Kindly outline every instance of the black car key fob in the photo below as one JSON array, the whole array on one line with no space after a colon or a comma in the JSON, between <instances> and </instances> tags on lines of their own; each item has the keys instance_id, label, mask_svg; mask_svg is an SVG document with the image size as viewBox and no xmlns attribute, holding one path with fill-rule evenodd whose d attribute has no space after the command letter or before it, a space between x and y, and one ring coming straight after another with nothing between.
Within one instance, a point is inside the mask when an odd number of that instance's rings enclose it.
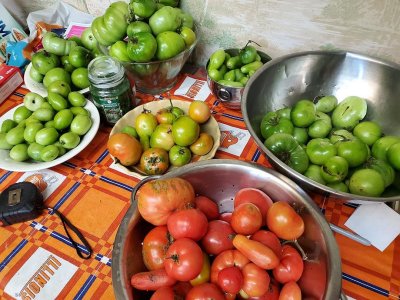
<instances>
[{"instance_id":1,"label":"black car key fob","mask_svg":"<svg viewBox=\"0 0 400 300\"><path fill-rule=\"evenodd\" d=\"M37 186L29 182L19 182L11 185L1 192L0 197L0 225L3 226L26 221L33 219L39 216L44 208L43 197Z\"/></svg>"}]
</instances>

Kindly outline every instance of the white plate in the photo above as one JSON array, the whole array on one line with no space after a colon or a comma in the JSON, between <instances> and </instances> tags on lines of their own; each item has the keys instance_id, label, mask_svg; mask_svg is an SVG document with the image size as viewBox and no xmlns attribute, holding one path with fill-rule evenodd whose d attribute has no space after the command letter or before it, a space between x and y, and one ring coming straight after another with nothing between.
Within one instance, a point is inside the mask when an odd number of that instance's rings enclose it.
<instances>
[{"instance_id":1,"label":"white plate","mask_svg":"<svg viewBox=\"0 0 400 300\"><path fill-rule=\"evenodd\" d=\"M143 112L143 108L150 111L154 114L159 110L170 106L169 100L160 100L154 101L136 107L132 110L128 112L115 124L110 133L110 136L115 133L120 132L125 125L129 125L134 126L135 120L138 115ZM209 133L213 138L214 144L210 152L202 156L195 156L192 158L192 162L197 161L212 159L220 145L220 141L221 135L218 123L212 115L206 123L200 125L201 131ZM124 166L119 163L115 163L115 168L124 173L137 178L140 179L147 177L137 166L129 167L129 168ZM171 100L173 105L173 106L181 108L187 115L189 108L191 102L182 100ZM170 166L167 172L177 167Z\"/></svg>"},{"instance_id":2,"label":"white plate","mask_svg":"<svg viewBox=\"0 0 400 300\"><path fill-rule=\"evenodd\" d=\"M100 116L98 110L92 102L88 101L85 107L90 113L93 122L92 126L88 132L81 139L80 144L75 148L70 150L63 155L52 161L48 162L39 162L31 161L19 162L12 160L9 156L9 150L0 150L0 168L11 171L24 172L31 171L35 171L44 169L49 168L62 163L73 157L83 150L94 138L98 130L100 123ZM19 107L24 105L22 104L10 110L0 117L0 124L7 119L12 119L14 111Z\"/></svg>"},{"instance_id":3,"label":"white plate","mask_svg":"<svg viewBox=\"0 0 400 300\"><path fill-rule=\"evenodd\" d=\"M47 90L43 84L35 81L30 77L30 71L33 63L29 63L25 71L24 76L24 81L27 89L40 95L43 97L46 97L48 93L47 94ZM80 93L84 94L88 92L89 92L89 88L84 88L86 89L79 90Z\"/></svg>"}]
</instances>

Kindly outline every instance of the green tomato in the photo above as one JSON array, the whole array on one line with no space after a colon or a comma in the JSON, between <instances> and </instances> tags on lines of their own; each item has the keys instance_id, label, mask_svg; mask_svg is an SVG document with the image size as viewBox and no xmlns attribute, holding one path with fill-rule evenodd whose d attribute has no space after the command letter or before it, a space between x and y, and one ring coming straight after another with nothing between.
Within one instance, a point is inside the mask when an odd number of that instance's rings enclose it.
<instances>
[{"instance_id":1,"label":"green tomato","mask_svg":"<svg viewBox=\"0 0 400 300\"><path fill-rule=\"evenodd\" d=\"M307 129L305 128L298 127L294 127L293 130L293 134L292 134L296 141L301 145L305 145L309 139L308 132L307 134Z\"/></svg>"},{"instance_id":2,"label":"green tomato","mask_svg":"<svg viewBox=\"0 0 400 300\"><path fill-rule=\"evenodd\" d=\"M187 147L176 145L174 145L169 151L169 161L172 166L179 167L187 164L191 161L192 155L190 149Z\"/></svg>"},{"instance_id":3,"label":"green tomato","mask_svg":"<svg viewBox=\"0 0 400 300\"><path fill-rule=\"evenodd\" d=\"M79 114L74 117L70 125L70 131L79 135L83 135L87 133L88 132L92 125L92 119L89 117L91 116L83 115Z\"/></svg>"},{"instance_id":4,"label":"green tomato","mask_svg":"<svg viewBox=\"0 0 400 300\"><path fill-rule=\"evenodd\" d=\"M346 98L341 102L337 105L332 114L332 120L333 126L337 128L341 128L351 130L364 118L367 112L367 103L365 99L355 96L351 96Z\"/></svg>"},{"instance_id":5,"label":"green tomato","mask_svg":"<svg viewBox=\"0 0 400 300\"><path fill-rule=\"evenodd\" d=\"M139 136L146 136L150 137L153 132L158 124L157 121L156 117L150 112L146 111L144 111L137 116L135 120L135 127L137 132Z\"/></svg>"},{"instance_id":6,"label":"green tomato","mask_svg":"<svg viewBox=\"0 0 400 300\"><path fill-rule=\"evenodd\" d=\"M385 184L385 188L392 184L394 182L395 176L395 171L390 164L382 160L378 159L375 158L371 156L367 160L362 166L362 168L369 169L373 169L379 172L384 180Z\"/></svg>"},{"instance_id":7,"label":"green tomato","mask_svg":"<svg viewBox=\"0 0 400 300\"><path fill-rule=\"evenodd\" d=\"M55 33L50 31L45 33L42 40L43 48L48 52L54 54L58 56L68 55L72 48L73 48L78 45L75 41L71 40L67 40L60 37Z\"/></svg>"},{"instance_id":8,"label":"green tomato","mask_svg":"<svg viewBox=\"0 0 400 300\"><path fill-rule=\"evenodd\" d=\"M33 116L37 119L42 122L46 122L52 120L54 116L55 112L53 108L38 108L33 114Z\"/></svg>"},{"instance_id":9,"label":"green tomato","mask_svg":"<svg viewBox=\"0 0 400 300\"><path fill-rule=\"evenodd\" d=\"M65 70L62 68L58 67L53 69L52 69L46 73L46 74L43 79L43 83L46 88L53 82L56 81L60 80L68 83L69 85L71 82L71 77L69 73Z\"/></svg>"},{"instance_id":10,"label":"green tomato","mask_svg":"<svg viewBox=\"0 0 400 300\"><path fill-rule=\"evenodd\" d=\"M80 143L80 139L79 135L75 133L70 131L61 135L59 141L62 146L66 149L72 149L76 147Z\"/></svg>"},{"instance_id":11,"label":"green tomato","mask_svg":"<svg viewBox=\"0 0 400 300\"><path fill-rule=\"evenodd\" d=\"M89 27L82 32L81 36L81 40L83 45L86 49L91 50L93 51L97 46L97 41L93 34L92 29Z\"/></svg>"},{"instance_id":12,"label":"green tomato","mask_svg":"<svg viewBox=\"0 0 400 300\"><path fill-rule=\"evenodd\" d=\"M30 143L27 150L27 153L30 158L36 161L41 161L40 153L41 151L45 146L39 144L34 142L35 143Z\"/></svg>"},{"instance_id":13,"label":"green tomato","mask_svg":"<svg viewBox=\"0 0 400 300\"><path fill-rule=\"evenodd\" d=\"M294 128L293 124L292 123L289 119L279 117L278 113L276 112L268 112L263 118L260 126L261 134L265 140L274 134L279 132L282 133L293 134Z\"/></svg>"},{"instance_id":14,"label":"green tomato","mask_svg":"<svg viewBox=\"0 0 400 300\"><path fill-rule=\"evenodd\" d=\"M52 105L51 107L50 103L47 102L47 98L46 97L46 102L42 103L42 106L41 104L40 108L44 108L53 110Z\"/></svg>"},{"instance_id":15,"label":"green tomato","mask_svg":"<svg viewBox=\"0 0 400 300\"><path fill-rule=\"evenodd\" d=\"M69 60L70 64L76 68L85 67L87 67L89 63L93 57L90 51L91 50L89 50L82 46L77 46L72 49L71 50L69 54Z\"/></svg>"},{"instance_id":16,"label":"green tomato","mask_svg":"<svg viewBox=\"0 0 400 300\"><path fill-rule=\"evenodd\" d=\"M194 31L191 28L184 26L180 28L179 33L183 39L187 48L191 46L196 40L196 35Z\"/></svg>"},{"instance_id":17,"label":"green tomato","mask_svg":"<svg viewBox=\"0 0 400 300\"><path fill-rule=\"evenodd\" d=\"M169 6L165 6L155 12L149 19L149 24L154 35L157 36L161 33L167 31L176 31L181 24L182 23L181 10Z\"/></svg>"},{"instance_id":18,"label":"green tomato","mask_svg":"<svg viewBox=\"0 0 400 300\"><path fill-rule=\"evenodd\" d=\"M364 121L356 125L353 131L354 136L355 136L365 143L370 146L376 142L381 136L382 135L382 131L380 125L375 122L371 121Z\"/></svg>"},{"instance_id":19,"label":"green tomato","mask_svg":"<svg viewBox=\"0 0 400 300\"><path fill-rule=\"evenodd\" d=\"M49 127L55 128L55 124L54 120L49 120L51 121L47 121L44 125L45 128L51 128Z\"/></svg>"},{"instance_id":20,"label":"green tomato","mask_svg":"<svg viewBox=\"0 0 400 300\"><path fill-rule=\"evenodd\" d=\"M82 107L78 106L74 106L70 108L70 109L74 116L79 115L85 115L90 116L90 112L86 109Z\"/></svg>"},{"instance_id":21,"label":"green tomato","mask_svg":"<svg viewBox=\"0 0 400 300\"><path fill-rule=\"evenodd\" d=\"M165 60L173 57L184 51L186 47L185 42L181 35L173 31L164 31L156 36L157 47L156 52L156 58L159 60Z\"/></svg>"},{"instance_id":22,"label":"green tomato","mask_svg":"<svg viewBox=\"0 0 400 300\"><path fill-rule=\"evenodd\" d=\"M169 151L175 143L172 134L172 125L170 124L158 124L153 132L150 137L150 147L153 148L161 148L167 151Z\"/></svg>"},{"instance_id":23,"label":"green tomato","mask_svg":"<svg viewBox=\"0 0 400 300\"><path fill-rule=\"evenodd\" d=\"M63 155L67 152L67 149L64 148L58 140L57 142L53 144L53 145L57 147L59 151L58 156L59 157Z\"/></svg>"},{"instance_id":24,"label":"green tomato","mask_svg":"<svg viewBox=\"0 0 400 300\"><path fill-rule=\"evenodd\" d=\"M13 128L6 133L6 142L9 144L14 146L15 145L20 144L24 142L24 132L25 128L24 127L20 127L16 126L18 127Z\"/></svg>"},{"instance_id":25,"label":"green tomato","mask_svg":"<svg viewBox=\"0 0 400 300\"><path fill-rule=\"evenodd\" d=\"M48 71L57 67L60 65L60 60L58 56L52 53L51 53L44 50L37 52L32 55L32 67L38 72L42 75L45 75Z\"/></svg>"},{"instance_id":26,"label":"green tomato","mask_svg":"<svg viewBox=\"0 0 400 300\"><path fill-rule=\"evenodd\" d=\"M91 85L90 84L88 73L88 69L84 67L79 67L81 68L77 68L72 72L71 77L72 83L76 88L83 89L87 88Z\"/></svg>"},{"instance_id":27,"label":"green tomato","mask_svg":"<svg viewBox=\"0 0 400 300\"><path fill-rule=\"evenodd\" d=\"M11 119L7 119L2 122L0 132L2 133L6 133L12 129L12 128L16 127L18 123Z\"/></svg>"},{"instance_id":28,"label":"green tomato","mask_svg":"<svg viewBox=\"0 0 400 300\"><path fill-rule=\"evenodd\" d=\"M61 57L61 63L63 67L67 72L71 73L75 68L70 62L69 59L69 55L65 55Z\"/></svg>"},{"instance_id":29,"label":"green tomato","mask_svg":"<svg viewBox=\"0 0 400 300\"><path fill-rule=\"evenodd\" d=\"M373 156L378 159L385 161L387 161L387 152L390 147L394 144L400 142L400 137L387 135L389 136L384 136L380 138L373 144L371 149L372 155Z\"/></svg>"},{"instance_id":30,"label":"green tomato","mask_svg":"<svg viewBox=\"0 0 400 300\"><path fill-rule=\"evenodd\" d=\"M24 106L29 110L33 112L40 108L41 106L45 101L45 99L40 95L36 93L32 92L28 92L24 97Z\"/></svg>"},{"instance_id":31,"label":"green tomato","mask_svg":"<svg viewBox=\"0 0 400 300\"><path fill-rule=\"evenodd\" d=\"M28 108L24 106L17 107L13 114L13 120L18 124L29 117L33 113Z\"/></svg>"},{"instance_id":32,"label":"green tomato","mask_svg":"<svg viewBox=\"0 0 400 300\"><path fill-rule=\"evenodd\" d=\"M383 192L385 188L384 181L380 173L375 170L371 169L360 169L353 173L350 178L349 185L349 189L352 194L355 194L370 197L379 197Z\"/></svg>"},{"instance_id":33,"label":"green tomato","mask_svg":"<svg viewBox=\"0 0 400 300\"><path fill-rule=\"evenodd\" d=\"M292 135L284 133L276 133L268 138L264 143L267 148L284 163L296 171L300 173L304 173L308 169L309 163L309 159L305 151L296 141Z\"/></svg>"},{"instance_id":34,"label":"green tomato","mask_svg":"<svg viewBox=\"0 0 400 300\"><path fill-rule=\"evenodd\" d=\"M247 64L243 65L240 69L242 73L247 74L250 76L254 74L256 70L257 70L263 66L263 63L261 61L257 61L257 60Z\"/></svg>"},{"instance_id":35,"label":"green tomato","mask_svg":"<svg viewBox=\"0 0 400 300\"><path fill-rule=\"evenodd\" d=\"M313 139L308 142L306 148L306 152L309 158L312 163L318 165L322 165L330 158L336 155L337 154L337 150L335 146L328 139L316 138L317 139Z\"/></svg>"},{"instance_id":36,"label":"green tomato","mask_svg":"<svg viewBox=\"0 0 400 300\"><path fill-rule=\"evenodd\" d=\"M345 129L335 129L331 131L329 139L330 139L331 143L336 144L343 141L351 140L355 139L355 137L352 133Z\"/></svg>"},{"instance_id":37,"label":"green tomato","mask_svg":"<svg viewBox=\"0 0 400 300\"><path fill-rule=\"evenodd\" d=\"M68 102L64 97L59 94L52 92L48 92L48 101L52 107L55 111L60 111L64 109L68 108Z\"/></svg>"},{"instance_id":38,"label":"green tomato","mask_svg":"<svg viewBox=\"0 0 400 300\"><path fill-rule=\"evenodd\" d=\"M291 112L291 108L289 107L285 107L280 109L279 108L276 112L281 118L285 118L290 119L291 117L290 118Z\"/></svg>"},{"instance_id":39,"label":"green tomato","mask_svg":"<svg viewBox=\"0 0 400 300\"><path fill-rule=\"evenodd\" d=\"M47 91L50 92L56 93L64 97L68 97L69 93L71 92L71 88L69 84L67 82L60 80L58 80L53 82L47 87Z\"/></svg>"},{"instance_id":40,"label":"green tomato","mask_svg":"<svg viewBox=\"0 0 400 300\"><path fill-rule=\"evenodd\" d=\"M35 137L38 131L42 129L44 127L42 123L38 122L29 124L25 127L24 134L24 140L29 143L31 143L35 142Z\"/></svg>"},{"instance_id":41,"label":"green tomato","mask_svg":"<svg viewBox=\"0 0 400 300\"><path fill-rule=\"evenodd\" d=\"M332 128L332 126L330 122L329 123L324 120L320 119L312 123L308 129L308 135L312 138L325 138L330 132Z\"/></svg>"},{"instance_id":42,"label":"green tomato","mask_svg":"<svg viewBox=\"0 0 400 300\"><path fill-rule=\"evenodd\" d=\"M222 67L223 65L226 67L228 66L224 65L225 60L226 56L226 53L224 49L218 49L212 53L209 59L208 65L207 68L209 74L211 70L216 70L216 71ZM218 79L219 80L214 80L216 81L220 80Z\"/></svg>"},{"instance_id":43,"label":"green tomato","mask_svg":"<svg viewBox=\"0 0 400 300\"><path fill-rule=\"evenodd\" d=\"M183 115L176 120L172 125L172 134L173 140L177 145L182 146L188 146L194 143L198 139L200 132L200 128L199 124L192 119L188 115Z\"/></svg>"},{"instance_id":44,"label":"green tomato","mask_svg":"<svg viewBox=\"0 0 400 300\"><path fill-rule=\"evenodd\" d=\"M166 6L177 7L179 3L179 0L158 0L158 4L159 3L162 5Z\"/></svg>"},{"instance_id":45,"label":"green tomato","mask_svg":"<svg viewBox=\"0 0 400 300\"><path fill-rule=\"evenodd\" d=\"M316 117L316 111L315 106L312 101L308 100L299 100L293 107L291 111L291 119L294 125L298 127L307 127L309 126L315 121Z\"/></svg>"},{"instance_id":46,"label":"green tomato","mask_svg":"<svg viewBox=\"0 0 400 300\"><path fill-rule=\"evenodd\" d=\"M0 136L0 149L5 150L9 150L14 146L10 144L9 144L6 139L6 133L2 133L1 131Z\"/></svg>"},{"instance_id":47,"label":"green tomato","mask_svg":"<svg viewBox=\"0 0 400 300\"><path fill-rule=\"evenodd\" d=\"M329 158L328 158L325 162L321 167L321 174L323 179L328 183L335 183L343 181L346 177L348 173L349 166L346 159L343 158L339 156L334 156Z\"/></svg>"},{"instance_id":48,"label":"green tomato","mask_svg":"<svg viewBox=\"0 0 400 300\"><path fill-rule=\"evenodd\" d=\"M22 144L18 144L12 147L9 153L10 158L16 161L20 162L25 161L29 159L28 152L27 154L28 145L24 143L20 143Z\"/></svg>"},{"instance_id":49,"label":"green tomato","mask_svg":"<svg viewBox=\"0 0 400 300\"><path fill-rule=\"evenodd\" d=\"M368 151L368 146L364 143L357 139L353 139L355 140L345 141L339 142L337 145L337 155L342 157L346 159L350 167L355 167L359 166L364 163L367 159L369 154Z\"/></svg>"},{"instance_id":50,"label":"green tomato","mask_svg":"<svg viewBox=\"0 0 400 300\"><path fill-rule=\"evenodd\" d=\"M74 107L82 107L86 105L87 101L87 100L84 95L76 91L72 92L71 91L68 95L68 100L70 105Z\"/></svg>"},{"instance_id":51,"label":"green tomato","mask_svg":"<svg viewBox=\"0 0 400 300\"><path fill-rule=\"evenodd\" d=\"M329 113L333 111L337 105L338 101L336 97L332 95L328 96L325 96L317 100L315 104L317 111L319 111L325 113Z\"/></svg>"},{"instance_id":52,"label":"green tomato","mask_svg":"<svg viewBox=\"0 0 400 300\"><path fill-rule=\"evenodd\" d=\"M155 37L151 33L145 32L140 32L133 36L128 43L127 49L127 53L130 59L131 60L137 62L148 62L153 58L156 53L157 49L157 42Z\"/></svg>"},{"instance_id":53,"label":"green tomato","mask_svg":"<svg viewBox=\"0 0 400 300\"><path fill-rule=\"evenodd\" d=\"M117 42L111 45L109 49L109 55L115 58L119 61L125 62L129 62L131 61L128 55L127 47L127 43L123 41L117 41Z\"/></svg>"},{"instance_id":54,"label":"green tomato","mask_svg":"<svg viewBox=\"0 0 400 300\"><path fill-rule=\"evenodd\" d=\"M43 128L37 132L35 138L35 142L41 145L46 146L55 143L57 140L59 135L56 129L52 127L46 128L47 127Z\"/></svg>"},{"instance_id":55,"label":"green tomato","mask_svg":"<svg viewBox=\"0 0 400 300\"><path fill-rule=\"evenodd\" d=\"M62 130L68 128L71 124L74 117L72 113L69 109L65 109L58 111L54 117L54 125L55 129L60 130Z\"/></svg>"},{"instance_id":56,"label":"green tomato","mask_svg":"<svg viewBox=\"0 0 400 300\"><path fill-rule=\"evenodd\" d=\"M331 119L329 115L325 113L320 111L316 111L315 117L316 117L315 121L320 120L322 120L330 124L331 126L332 124Z\"/></svg>"},{"instance_id":57,"label":"green tomato","mask_svg":"<svg viewBox=\"0 0 400 300\"><path fill-rule=\"evenodd\" d=\"M55 145L46 145L40 152L40 159L43 161L47 162L52 161L58 157L59 153L59 148Z\"/></svg>"},{"instance_id":58,"label":"green tomato","mask_svg":"<svg viewBox=\"0 0 400 300\"><path fill-rule=\"evenodd\" d=\"M256 48L250 45L246 45L244 48L240 49L239 54L239 55L241 62L243 65L251 63L255 61L256 61L257 52Z\"/></svg>"},{"instance_id":59,"label":"green tomato","mask_svg":"<svg viewBox=\"0 0 400 300\"><path fill-rule=\"evenodd\" d=\"M43 81L44 75L43 75L31 65L31 67L29 73L30 78L34 81L40 83Z\"/></svg>"},{"instance_id":60,"label":"green tomato","mask_svg":"<svg viewBox=\"0 0 400 300\"><path fill-rule=\"evenodd\" d=\"M343 182L336 182L332 183L328 183L325 185L331 188L340 192L347 193L349 192L348 186Z\"/></svg>"},{"instance_id":61,"label":"green tomato","mask_svg":"<svg viewBox=\"0 0 400 300\"><path fill-rule=\"evenodd\" d=\"M305 176L321 184L325 185L326 183L322 176L321 171L321 167L317 165L312 164L311 163L306 171L305 170L304 176Z\"/></svg>"},{"instance_id":62,"label":"green tomato","mask_svg":"<svg viewBox=\"0 0 400 300\"><path fill-rule=\"evenodd\" d=\"M139 136L136 130L133 126L127 125L126 125L122 128L121 132L124 133L126 133L133 137L137 139L139 138Z\"/></svg>"},{"instance_id":63,"label":"green tomato","mask_svg":"<svg viewBox=\"0 0 400 300\"><path fill-rule=\"evenodd\" d=\"M194 25L194 21L192 16L188 13L178 8L176 8L180 10L181 26L182 27L187 27L191 29L193 29Z\"/></svg>"},{"instance_id":64,"label":"green tomato","mask_svg":"<svg viewBox=\"0 0 400 300\"><path fill-rule=\"evenodd\" d=\"M400 171L400 142L399 142L390 146L388 150L387 151L387 160L390 164L392 166L398 171Z\"/></svg>"},{"instance_id":65,"label":"green tomato","mask_svg":"<svg viewBox=\"0 0 400 300\"><path fill-rule=\"evenodd\" d=\"M129 23L129 24L127 28L127 34L130 39L137 33L141 32L145 32L152 33L151 29L148 23L147 23L143 21L136 21Z\"/></svg>"},{"instance_id":66,"label":"green tomato","mask_svg":"<svg viewBox=\"0 0 400 300\"><path fill-rule=\"evenodd\" d=\"M137 17L142 18L148 18L153 15L153 14L156 10L156 2L153 0L131 0L129 6L131 10Z\"/></svg>"}]
</instances>

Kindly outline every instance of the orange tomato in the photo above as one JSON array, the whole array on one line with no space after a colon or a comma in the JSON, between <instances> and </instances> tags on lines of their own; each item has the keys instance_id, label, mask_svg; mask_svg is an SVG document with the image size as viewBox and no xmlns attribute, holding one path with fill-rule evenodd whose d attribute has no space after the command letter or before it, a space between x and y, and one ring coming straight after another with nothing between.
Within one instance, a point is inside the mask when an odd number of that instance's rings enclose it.
<instances>
[{"instance_id":1,"label":"orange tomato","mask_svg":"<svg viewBox=\"0 0 400 300\"><path fill-rule=\"evenodd\" d=\"M142 147L139 141L133 137L125 133L116 133L111 136L108 141L107 146L109 153L116 158L116 160L125 166L131 166L136 164L140 159L142 152Z\"/></svg>"}]
</instances>

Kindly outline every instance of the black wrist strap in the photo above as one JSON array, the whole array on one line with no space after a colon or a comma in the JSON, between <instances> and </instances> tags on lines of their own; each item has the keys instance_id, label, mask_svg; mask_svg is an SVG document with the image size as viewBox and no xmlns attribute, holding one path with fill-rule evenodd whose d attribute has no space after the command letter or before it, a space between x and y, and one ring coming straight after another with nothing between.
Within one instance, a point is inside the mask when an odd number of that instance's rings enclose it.
<instances>
[{"instance_id":1,"label":"black wrist strap","mask_svg":"<svg viewBox=\"0 0 400 300\"><path fill-rule=\"evenodd\" d=\"M93 252L91 247L88 242L79 230L79 229L72 224L62 213L55 209L51 208L50 208L61 220L65 231L73 246L76 250L77 253L79 257L84 259L88 259L91 257L92 253ZM85 254L79 247L79 245L70 235L67 227L70 227L72 231L76 234L86 248L89 254Z\"/></svg>"}]
</instances>

